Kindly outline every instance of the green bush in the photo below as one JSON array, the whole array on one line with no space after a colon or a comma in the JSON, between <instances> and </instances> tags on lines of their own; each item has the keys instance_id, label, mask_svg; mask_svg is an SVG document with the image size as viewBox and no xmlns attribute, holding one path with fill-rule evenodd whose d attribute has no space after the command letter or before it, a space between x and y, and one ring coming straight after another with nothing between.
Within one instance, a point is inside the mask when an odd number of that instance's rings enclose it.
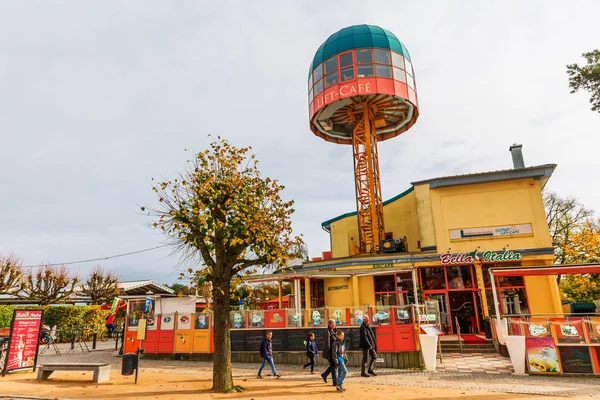
<instances>
[{"instance_id":1,"label":"green bush","mask_svg":"<svg viewBox=\"0 0 600 400\"><path fill-rule=\"evenodd\" d=\"M5 327L9 327L12 317L14 308L44 309L43 323L51 327L56 325L60 332L59 339L65 341L69 340L74 330L79 330L86 329L91 333L95 327L100 333L104 328L106 317L110 314L110 310L101 310L99 306L59 306L29 307L0 306L0 328Z\"/></svg>"}]
</instances>

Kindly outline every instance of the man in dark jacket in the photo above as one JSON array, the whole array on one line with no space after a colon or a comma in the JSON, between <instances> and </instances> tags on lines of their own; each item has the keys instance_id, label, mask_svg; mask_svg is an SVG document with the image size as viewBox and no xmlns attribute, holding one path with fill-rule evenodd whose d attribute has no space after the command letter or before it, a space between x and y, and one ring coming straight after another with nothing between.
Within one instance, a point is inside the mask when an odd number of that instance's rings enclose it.
<instances>
[{"instance_id":1,"label":"man in dark jacket","mask_svg":"<svg viewBox=\"0 0 600 400\"><path fill-rule=\"evenodd\" d=\"M333 343L337 340L337 331L335 323L335 320L331 319L328 322L328 326L326 330L326 337L325 344L322 355L329 363L329 367L321 375L325 383L327 383L327 376L331 373L332 376L333 386L337 386L337 369L334 362L333 357L331 352Z\"/></svg>"},{"instance_id":2,"label":"man in dark jacket","mask_svg":"<svg viewBox=\"0 0 600 400\"><path fill-rule=\"evenodd\" d=\"M272 356L272 344L271 339L272 335L272 331L267 331L266 336L261 345L260 350L260 355L262 359L262 363L258 371L257 378L262 379L262 375L261 374L264 367L267 362L272 369L272 373L274 377L279 378L280 376L276 371L273 361Z\"/></svg>"},{"instance_id":3,"label":"man in dark jacket","mask_svg":"<svg viewBox=\"0 0 600 400\"><path fill-rule=\"evenodd\" d=\"M378 375L373 371L374 364L377 356L376 349L376 342L374 333L370 325L370 321L368 316L365 316L362 324L360 328L360 341L359 345L362 350L361 375L363 377L370 377L365 371L367 363L367 358L369 355L370 359L367 372L374 376Z\"/></svg>"}]
</instances>

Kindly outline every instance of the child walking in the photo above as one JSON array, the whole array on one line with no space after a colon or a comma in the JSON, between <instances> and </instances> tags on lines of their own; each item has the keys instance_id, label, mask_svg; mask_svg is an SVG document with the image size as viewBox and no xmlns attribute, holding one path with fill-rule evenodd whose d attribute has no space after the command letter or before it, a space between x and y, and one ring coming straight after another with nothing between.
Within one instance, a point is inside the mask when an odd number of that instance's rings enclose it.
<instances>
[{"instance_id":1,"label":"child walking","mask_svg":"<svg viewBox=\"0 0 600 400\"><path fill-rule=\"evenodd\" d=\"M271 344L272 331L267 331L265 338L262 343L260 350L260 355L262 359L262 363L258 371L257 378L262 379L262 375L261 374L264 367L267 362L272 370L272 374L275 378L279 378L280 376L276 371L273 361L272 356L272 342Z\"/></svg>"},{"instance_id":2,"label":"child walking","mask_svg":"<svg viewBox=\"0 0 600 400\"><path fill-rule=\"evenodd\" d=\"M337 374L336 389L341 392L344 392L343 383L345 378L347 374L347 367L346 367L348 360L345 351L345 347L344 332L338 329L337 334L337 340L333 343L332 354L335 364L337 368Z\"/></svg>"},{"instance_id":3,"label":"child walking","mask_svg":"<svg viewBox=\"0 0 600 400\"><path fill-rule=\"evenodd\" d=\"M314 359L318 352L317 346L314 333L309 332L308 339L306 345L307 355L310 361L302 366L302 371L304 372L306 367L310 366L311 368L310 374L315 374L314 369Z\"/></svg>"}]
</instances>

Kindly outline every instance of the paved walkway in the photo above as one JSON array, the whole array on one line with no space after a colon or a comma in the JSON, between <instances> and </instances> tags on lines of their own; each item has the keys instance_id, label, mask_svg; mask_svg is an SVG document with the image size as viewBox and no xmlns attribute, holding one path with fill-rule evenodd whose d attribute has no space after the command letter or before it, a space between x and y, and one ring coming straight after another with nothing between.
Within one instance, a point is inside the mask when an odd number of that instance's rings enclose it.
<instances>
[{"instance_id":1,"label":"paved walkway","mask_svg":"<svg viewBox=\"0 0 600 400\"><path fill-rule=\"evenodd\" d=\"M440 372L453 372L476 373L499 374L509 374L514 372L510 359L497 354L474 353L468 354L451 353L442 355L443 363L438 362L436 370Z\"/></svg>"}]
</instances>

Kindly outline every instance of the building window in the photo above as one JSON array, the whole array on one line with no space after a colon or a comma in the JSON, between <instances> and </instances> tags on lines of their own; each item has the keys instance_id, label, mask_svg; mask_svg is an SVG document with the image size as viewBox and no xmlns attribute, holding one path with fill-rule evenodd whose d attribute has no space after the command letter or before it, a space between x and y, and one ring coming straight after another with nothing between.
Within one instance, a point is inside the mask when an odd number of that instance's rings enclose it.
<instances>
[{"instance_id":1,"label":"building window","mask_svg":"<svg viewBox=\"0 0 600 400\"><path fill-rule=\"evenodd\" d=\"M326 76L325 81L325 88L327 88L333 85L338 83L338 75L337 71Z\"/></svg>"},{"instance_id":2,"label":"building window","mask_svg":"<svg viewBox=\"0 0 600 400\"><path fill-rule=\"evenodd\" d=\"M317 66L313 73L313 81L316 82L320 80L323 76L323 65L321 64Z\"/></svg>"},{"instance_id":3,"label":"building window","mask_svg":"<svg viewBox=\"0 0 600 400\"><path fill-rule=\"evenodd\" d=\"M528 305L527 305L525 289L523 288L513 288L509 289L501 289L500 294L501 292L502 307L504 315L508 315L529 314Z\"/></svg>"},{"instance_id":4,"label":"building window","mask_svg":"<svg viewBox=\"0 0 600 400\"><path fill-rule=\"evenodd\" d=\"M409 60L405 58L404 60L405 64L405 69L409 75L414 76L413 71L412 65L410 61Z\"/></svg>"},{"instance_id":5,"label":"building window","mask_svg":"<svg viewBox=\"0 0 600 400\"><path fill-rule=\"evenodd\" d=\"M403 69L405 68L404 57L398 53L392 52L392 63L394 67L397 67Z\"/></svg>"},{"instance_id":6,"label":"building window","mask_svg":"<svg viewBox=\"0 0 600 400\"><path fill-rule=\"evenodd\" d=\"M406 78L408 86L414 89L414 80L412 76L408 74L407 74Z\"/></svg>"},{"instance_id":7,"label":"building window","mask_svg":"<svg viewBox=\"0 0 600 400\"><path fill-rule=\"evenodd\" d=\"M373 56L372 49L359 49L361 50L356 50L356 54L357 64L362 64L373 63Z\"/></svg>"},{"instance_id":8,"label":"building window","mask_svg":"<svg viewBox=\"0 0 600 400\"><path fill-rule=\"evenodd\" d=\"M393 68L393 73L394 79L402 82L406 82L406 75L405 71L400 69L396 67Z\"/></svg>"},{"instance_id":9,"label":"building window","mask_svg":"<svg viewBox=\"0 0 600 400\"><path fill-rule=\"evenodd\" d=\"M512 276L502 277L495 276L495 282L497 291L500 310L505 315L529 314L529 310L524 280L523 276ZM490 315L496 315L493 299L492 287L490 280L489 269L501 266L520 266L520 263L500 263L498 264L487 264L482 266L483 277L486 290L486 295L488 302L488 308Z\"/></svg>"},{"instance_id":10,"label":"building window","mask_svg":"<svg viewBox=\"0 0 600 400\"><path fill-rule=\"evenodd\" d=\"M382 276L374 276L375 297L376 305L383 306L392 306L396 305L396 292L395 275L384 275Z\"/></svg>"},{"instance_id":11,"label":"building window","mask_svg":"<svg viewBox=\"0 0 600 400\"><path fill-rule=\"evenodd\" d=\"M323 80L320 80L316 83L314 91L315 96L322 92L323 88Z\"/></svg>"},{"instance_id":12,"label":"building window","mask_svg":"<svg viewBox=\"0 0 600 400\"><path fill-rule=\"evenodd\" d=\"M420 268L419 271L421 275L421 279L422 285L424 290L437 290L446 289L445 268L443 267L428 267L426 268Z\"/></svg>"},{"instance_id":13,"label":"building window","mask_svg":"<svg viewBox=\"0 0 600 400\"><path fill-rule=\"evenodd\" d=\"M391 64L390 53L390 51L388 50L375 49L374 51L375 55L375 62L379 64Z\"/></svg>"},{"instance_id":14,"label":"building window","mask_svg":"<svg viewBox=\"0 0 600 400\"><path fill-rule=\"evenodd\" d=\"M327 75L333 72L337 72L337 57L335 56L325 61L324 66L324 74Z\"/></svg>"},{"instance_id":15,"label":"building window","mask_svg":"<svg viewBox=\"0 0 600 400\"><path fill-rule=\"evenodd\" d=\"M388 65L381 65L377 64L376 67L376 74L378 77L387 78L392 78L392 70L390 66Z\"/></svg>"},{"instance_id":16,"label":"building window","mask_svg":"<svg viewBox=\"0 0 600 400\"><path fill-rule=\"evenodd\" d=\"M447 267L448 289L473 289L473 280L471 266L457 266Z\"/></svg>"},{"instance_id":17,"label":"building window","mask_svg":"<svg viewBox=\"0 0 600 400\"><path fill-rule=\"evenodd\" d=\"M370 77L374 76L374 69L372 64L370 65L361 65L357 67L357 77L360 78Z\"/></svg>"},{"instance_id":18,"label":"building window","mask_svg":"<svg viewBox=\"0 0 600 400\"><path fill-rule=\"evenodd\" d=\"M342 82L354 79L354 68L352 67L347 67L349 68L345 68L341 69L341 80Z\"/></svg>"},{"instance_id":19,"label":"building window","mask_svg":"<svg viewBox=\"0 0 600 400\"><path fill-rule=\"evenodd\" d=\"M340 55L339 63L341 68L354 65L353 64L353 60L352 53L347 53Z\"/></svg>"}]
</instances>

